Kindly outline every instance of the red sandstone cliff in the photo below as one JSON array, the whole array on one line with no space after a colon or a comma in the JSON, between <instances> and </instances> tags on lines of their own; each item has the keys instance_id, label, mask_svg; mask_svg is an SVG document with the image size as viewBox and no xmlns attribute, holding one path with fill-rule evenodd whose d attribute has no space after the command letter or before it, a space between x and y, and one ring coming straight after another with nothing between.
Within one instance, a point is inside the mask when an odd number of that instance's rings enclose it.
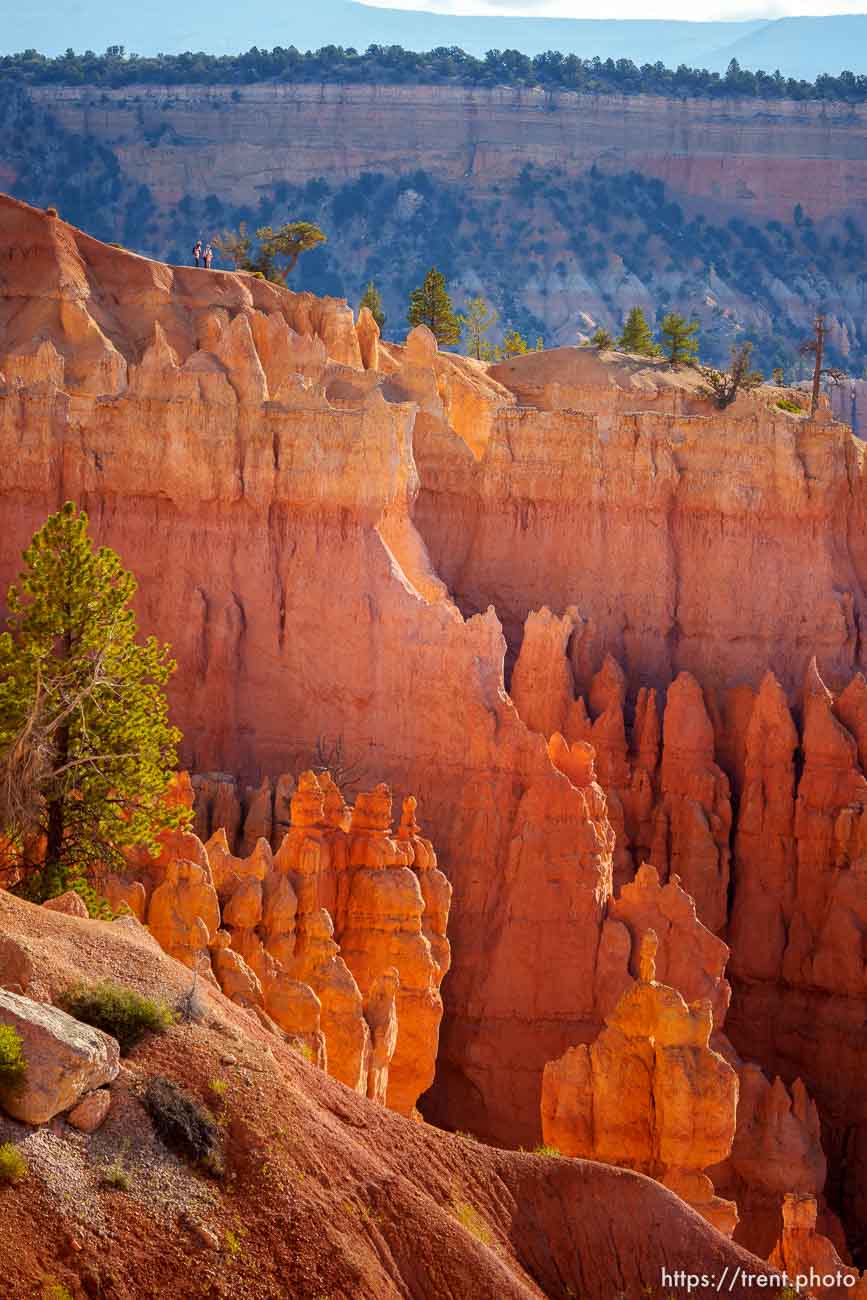
<instances>
[{"instance_id":1,"label":"red sandstone cliff","mask_svg":"<svg viewBox=\"0 0 867 1300\"><path fill-rule=\"evenodd\" d=\"M233 771L247 783L303 766L322 736L342 736L346 751L403 793L414 789L455 891L449 930L453 951L436 1086L425 1107L436 1119L512 1144L537 1141L542 1068L572 1045L591 1042L634 972L636 938L629 924L629 878L646 856L664 879L681 874L711 929L731 932L735 999L726 1024L736 1049L791 1085L800 1075L820 1105L831 1169L829 1192L852 1228L867 1202L863 966L861 685L847 685L862 665L865 551L862 449L844 426L774 412L758 394L720 415L668 367L559 349L494 368L439 353L422 330L403 348L384 346L340 304L282 292L251 277L173 269L105 247L26 205L0 200L0 500L3 510L0 586L14 576L19 551L49 510L70 496L90 510L95 531L139 575L141 625L169 640L182 667L172 697L190 765L201 772ZM699 957L676 974L662 935L666 979L691 1000L716 960L706 939L688 940ZM674 948L696 922L675 909ZM506 654L516 696L505 693ZM555 617L526 623L546 605ZM597 749L597 773L581 744Z\"/></svg>"}]
</instances>

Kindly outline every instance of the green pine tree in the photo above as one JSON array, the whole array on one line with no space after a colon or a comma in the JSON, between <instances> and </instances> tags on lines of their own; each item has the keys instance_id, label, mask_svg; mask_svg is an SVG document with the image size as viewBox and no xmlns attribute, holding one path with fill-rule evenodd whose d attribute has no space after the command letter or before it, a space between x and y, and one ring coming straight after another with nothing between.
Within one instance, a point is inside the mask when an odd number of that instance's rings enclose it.
<instances>
[{"instance_id":1,"label":"green pine tree","mask_svg":"<svg viewBox=\"0 0 867 1300\"><path fill-rule=\"evenodd\" d=\"M276 230L269 226L258 229L259 250L253 268L272 282L285 285L289 276L294 270L301 255L327 242L327 237L316 224L305 221L286 223Z\"/></svg>"},{"instance_id":2,"label":"green pine tree","mask_svg":"<svg viewBox=\"0 0 867 1300\"><path fill-rule=\"evenodd\" d=\"M528 341L521 335L519 331L513 329L505 333L503 343L503 352L506 357L518 356L527 354L530 350Z\"/></svg>"},{"instance_id":3,"label":"green pine tree","mask_svg":"<svg viewBox=\"0 0 867 1300\"><path fill-rule=\"evenodd\" d=\"M431 268L422 286L411 292L408 319L411 326L425 325L432 331L439 345L458 345L461 333L461 323L453 308L451 299L447 291L444 276L435 268Z\"/></svg>"},{"instance_id":4,"label":"green pine tree","mask_svg":"<svg viewBox=\"0 0 867 1300\"><path fill-rule=\"evenodd\" d=\"M258 247L255 248L245 222L241 222L237 231L228 230L213 238L213 245L238 269L252 273L284 286L302 254L327 242L327 237L316 224L305 221L287 223L276 230L269 226L257 230Z\"/></svg>"},{"instance_id":5,"label":"green pine tree","mask_svg":"<svg viewBox=\"0 0 867 1300\"><path fill-rule=\"evenodd\" d=\"M466 314L461 314L458 318L466 335L467 354L481 361L490 361L494 359L494 350L486 336L497 320L497 311L491 308L482 296L475 296L468 304Z\"/></svg>"},{"instance_id":6,"label":"green pine tree","mask_svg":"<svg viewBox=\"0 0 867 1300\"><path fill-rule=\"evenodd\" d=\"M0 637L0 829L10 838L30 896L43 897L84 882L93 864L119 862L122 847L137 844L156 850L158 831L183 824L189 813L164 801L176 763L180 733L169 725L164 688L175 666L167 648L151 638L139 644L135 617L130 605L138 584L109 547L95 550L88 534L88 517L69 502L38 531L23 556L25 567L7 596L8 628ZM45 856L33 854L33 845L42 841Z\"/></svg>"},{"instance_id":7,"label":"green pine tree","mask_svg":"<svg viewBox=\"0 0 867 1300\"><path fill-rule=\"evenodd\" d=\"M641 308L637 306L631 308L618 343L619 350L629 353L648 356L659 356L659 348L654 342L650 328Z\"/></svg>"},{"instance_id":8,"label":"green pine tree","mask_svg":"<svg viewBox=\"0 0 867 1300\"><path fill-rule=\"evenodd\" d=\"M602 327L599 327L589 339L589 346L602 350L612 350L614 347L614 341L610 333Z\"/></svg>"},{"instance_id":9,"label":"green pine tree","mask_svg":"<svg viewBox=\"0 0 867 1300\"><path fill-rule=\"evenodd\" d=\"M381 332L383 331L386 319L381 296L374 282L370 280L360 302L360 309L365 307L369 310Z\"/></svg>"},{"instance_id":10,"label":"green pine tree","mask_svg":"<svg viewBox=\"0 0 867 1300\"><path fill-rule=\"evenodd\" d=\"M660 327L663 354L672 365L692 364L698 357L698 343L695 337L699 327L697 322L688 323L684 317L678 313L670 312L664 317Z\"/></svg>"}]
</instances>

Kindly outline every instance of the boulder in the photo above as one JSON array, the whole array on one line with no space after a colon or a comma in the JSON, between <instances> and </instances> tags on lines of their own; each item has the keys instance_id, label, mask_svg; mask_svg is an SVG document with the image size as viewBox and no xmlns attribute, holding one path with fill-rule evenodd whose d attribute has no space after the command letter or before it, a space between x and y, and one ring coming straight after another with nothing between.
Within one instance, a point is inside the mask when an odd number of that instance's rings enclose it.
<instances>
[{"instance_id":1,"label":"boulder","mask_svg":"<svg viewBox=\"0 0 867 1300\"><path fill-rule=\"evenodd\" d=\"M119 1072L119 1046L116 1040L96 1029L80 1022L59 1009L0 989L0 1023L12 1026L22 1038L27 1069L23 1083L19 1088L4 1095L1 1103L8 1114L29 1124L41 1124L73 1106L87 1093L113 1080Z\"/></svg>"},{"instance_id":2,"label":"boulder","mask_svg":"<svg viewBox=\"0 0 867 1300\"><path fill-rule=\"evenodd\" d=\"M88 911L85 903L81 896L72 889L62 894L48 900L42 905L47 909L67 915L88 918Z\"/></svg>"},{"instance_id":3,"label":"boulder","mask_svg":"<svg viewBox=\"0 0 867 1300\"><path fill-rule=\"evenodd\" d=\"M89 1134L95 1132L104 1122L108 1115L111 1105L111 1095L108 1089L100 1088L86 1095L67 1115L67 1122L79 1131Z\"/></svg>"}]
</instances>

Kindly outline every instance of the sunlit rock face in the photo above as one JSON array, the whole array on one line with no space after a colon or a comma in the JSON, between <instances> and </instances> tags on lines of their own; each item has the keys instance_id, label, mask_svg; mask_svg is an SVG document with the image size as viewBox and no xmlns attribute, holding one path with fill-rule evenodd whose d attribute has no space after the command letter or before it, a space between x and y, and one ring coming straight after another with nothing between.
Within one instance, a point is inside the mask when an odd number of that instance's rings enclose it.
<instances>
[{"instance_id":1,"label":"sunlit rock face","mask_svg":"<svg viewBox=\"0 0 867 1300\"><path fill-rule=\"evenodd\" d=\"M687 1002L710 998L716 1033L728 996L715 940L732 948L727 977L734 987L724 1026L741 1060L781 1078L800 1128L795 1147L816 1168L808 1103L795 1102L795 1080L818 1105L836 1208L849 1226L867 1212L867 1110L863 980L866 711L861 630L867 573L862 447L823 405L814 421L781 412L761 388L719 413L690 372L590 349L564 348L513 359L494 368L439 350L422 330L400 346L380 340L343 302L293 294L244 274L179 270L95 242L46 213L0 199L0 588L14 579L22 549L57 503L71 497L90 512L93 535L117 551L138 578L137 612L142 630L169 642L180 665L170 691L185 762L196 777L196 831L172 855L183 866L157 919L186 962L218 952L225 980L264 1013L306 1023L312 1042L330 1012L312 985L288 973L268 993L265 961L299 948L308 978L353 1004L343 962L363 1001L373 1057L381 1063L372 1090L395 1087L405 1110L409 1083L399 1033L387 1083L382 1072L392 1035L388 970L399 971L393 997L399 1024L402 1006L414 998L420 1024L438 1014L431 989L448 966L441 868L455 890L448 919L451 966L433 1088L422 1101L436 1120L513 1146L540 1139L539 1100L545 1063L593 1042L637 971L637 945L645 915L660 937L660 977ZM374 805L347 813L331 790L303 788L299 778L338 740ZM400 802L412 790L423 810L425 834L436 845L437 867L421 867L411 810L377 823L376 782L385 782ZM119 881L117 898L145 919L157 881ZM215 891L222 911L187 926L184 893ZM365 1029L345 1043L346 1076L361 1083ZM267 853L297 854L271 893ZM345 836L347 868L328 855ZM340 893L340 876L355 873L359 886Z\"/></svg>"}]
</instances>

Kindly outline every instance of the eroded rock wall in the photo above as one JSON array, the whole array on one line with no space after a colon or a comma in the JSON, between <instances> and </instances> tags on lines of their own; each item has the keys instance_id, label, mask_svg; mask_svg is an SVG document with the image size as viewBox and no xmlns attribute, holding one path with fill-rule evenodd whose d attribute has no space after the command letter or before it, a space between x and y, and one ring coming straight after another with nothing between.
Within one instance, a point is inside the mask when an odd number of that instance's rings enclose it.
<instances>
[{"instance_id":1,"label":"eroded rock wall","mask_svg":"<svg viewBox=\"0 0 867 1300\"><path fill-rule=\"evenodd\" d=\"M436 1084L425 1105L438 1120L505 1142L535 1144L542 1066L576 1044L591 1042L636 970L625 885L647 859L664 890L681 875L713 929L731 928L736 996L726 1024L737 1049L792 1086L800 1074L821 1109L834 1194L854 1222L867 1198L867 1121L859 1088L865 1062L860 871L864 747L859 686L845 688L862 665L865 547L862 447L822 409L814 422L774 410L757 394L718 414L688 376L662 365L565 348L487 368L440 352L422 330L403 349L358 333L346 305L287 293L246 276L176 270L103 246L26 205L0 200L0 503L0 587L14 577L22 548L50 510L69 497L89 509L95 538L115 547L138 576L140 626L170 642L181 667L171 694L188 764L211 782L208 833L222 799L240 837L285 824L290 791L277 774L301 771L324 737L340 737L347 757L401 795L415 790L456 893L450 923L453 954ZM505 693L529 614L549 607L552 660L537 701L532 671ZM784 938L758 942L740 922L738 900L758 896ZM313 921L305 940L310 972L328 960L329 935ZM707 981L716 961L706 941L692 940ZM698 982L661 951L669 983ZM801 700L812 657L818 662L808 712ZM239 897L236 930L257 901ZM792 709L804 768L784 714Z\"/></svg>"},{"instance_id":2,"label":"eroded rock wall","mask_svg":"<svg viewBox=\"0 0 867 1300\"><path fill-rule=\"evenodd\" d=\"M573 175L596 164L626 173L633 167L657 177L689 196L788 220L797 202L817 217L867 198L867 174L853 138L865 119L862 105L847 106L845 118L816 102L773 101L758 108L755 100L673 100L652 96L586 95L500 87L270 85L212 86L54 87L37 87L31 92L36 102L46 104L67 131L93 134L104 146L121 147L125 166L140 183L146 183L160 202L175 203L186 193L202 197L216 192L236 204L249 203L277 175L304 181L324 176L340 181L373 171L415 172L421 164L437 178L459 179L483 190L516 176L528 162L541 168L557 165Z\"/></svg>"},{"instance_id":3,"label":"eroded rock wall","mask_svg":"<svg viewBox=\"0 0 867 1300\"><path fill-rule=\"evenodd\" d=\"M741 685L724 692L702 692L694 678L682 672L668 689L663 714L662 758L646 746L648 703L655 693L639 688L631 726L625 722L621 697L598 690L600 680L620 680L611 664L601 669L587 698L571 696L563 705L569 723L583 735L617 738L607 758L612 802L628 808L637 777L646 780L642 822L623 815L620 823L621 881L618 896L607 905L608 923L631 914L665 935L660 913L683 916L681 881L688 890L688 907L732 946L728 973L736 995L728 1012L728 983L719 984L727 950L699 932L672 945L680 960L677 976L666 974L685 997L724 995L714 1015L718 1029L724 1024L738 1050L781 1079L748 1082L742 1103L744 1131L725 1176L729 1191L750 1206L751 1248L767 1253L780 1230L779 1181L793 1181L786 1190L821 1193L819 1121L798 1091L805 1082L822 1115L824 1148L830 1163L829 1196L851 1225L863 1215L867 1121L860 1082L867 1058L867 1040L863 1028L867 942L864 835L867 796L863 764L867 687L860 671L835 695L822 680L813 658L792 708L775 674L766 672L757 691ZM540 698L546 698L557 659L567 663L561 637L548 637L548 662L531 636L514 669L523 693L528 687L522 661L538 670ZM749 1114L761 1114L768 1133L764 1183L737 1194L746 1166L757 1161ZM568 742L555 732L548 747L555 765L575 779L584 739ZM796 1118L802 1136L794 1144L786 1134ZM648 838L653 866L639 864ZM785 1165L785 1176L772 1173L776 1158ZM651 910L661 877L669 881ZM671 904L660 907L667 890Z\"/></svg>"}]
</instances>

